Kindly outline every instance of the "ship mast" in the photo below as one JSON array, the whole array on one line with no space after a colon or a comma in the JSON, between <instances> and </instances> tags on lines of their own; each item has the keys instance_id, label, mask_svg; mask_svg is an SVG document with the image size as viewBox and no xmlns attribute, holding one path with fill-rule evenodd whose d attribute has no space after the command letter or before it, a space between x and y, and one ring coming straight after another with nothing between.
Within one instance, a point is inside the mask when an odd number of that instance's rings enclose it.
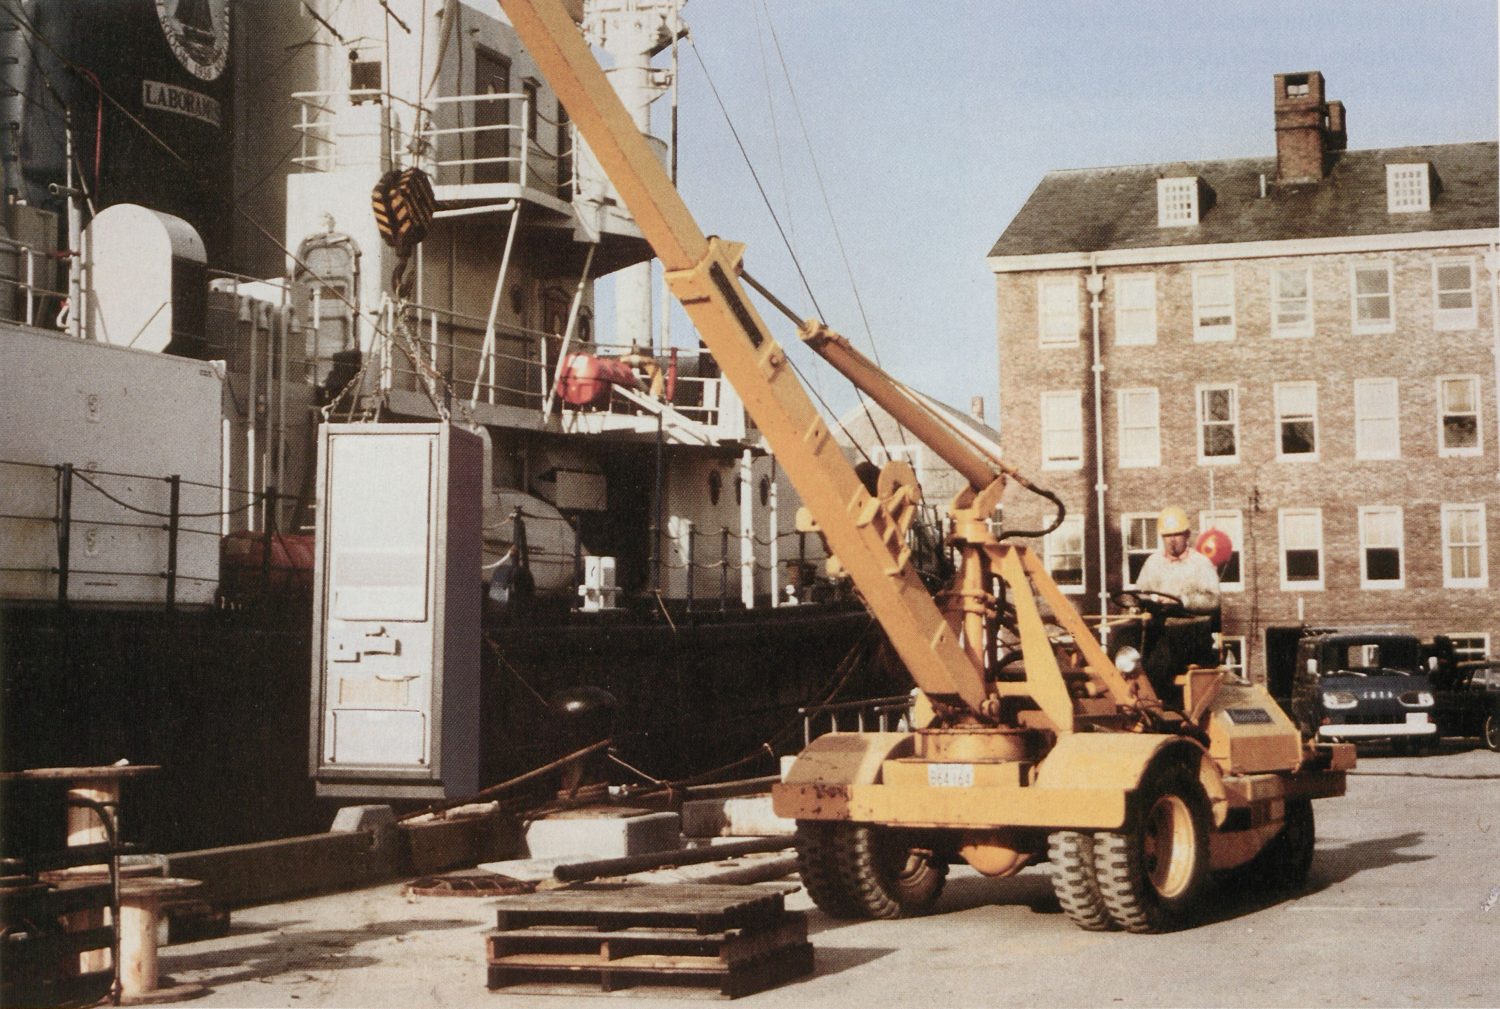
<instances>
[{"instance_id":1,"label":"ship mast","mask_svg":"<svg viewBox=\"0 0 1500 1009\"><path fill-rule=\"evenodd\" d=\"M609 54L615 63L609 72L610 81L642 134L651 138L651 104L671 88L672 70L652 68L651 58L671 44L681 27L680 10L683 0L586 0L582 28L589 41ZM656 350L650 261L616 271L615 278L616 342Z\"/></svg>"}]
</instances>

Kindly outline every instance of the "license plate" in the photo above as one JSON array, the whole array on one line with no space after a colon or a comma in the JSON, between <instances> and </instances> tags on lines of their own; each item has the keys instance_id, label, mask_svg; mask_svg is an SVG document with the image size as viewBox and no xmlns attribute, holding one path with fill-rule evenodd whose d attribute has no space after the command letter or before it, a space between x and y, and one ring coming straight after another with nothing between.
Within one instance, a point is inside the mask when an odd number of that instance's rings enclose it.
<instances>
[{"instance_id":1,"label":"license plate","mask_svg":"<svg viewBox=\"0 0 1500 1009\"><path fill-rule=\"evenodd\" d=\"M928 781L930 787L971 787L974 782L974 768L972 764L937 763L928 765Z\"/></svg>"}]
</instances>

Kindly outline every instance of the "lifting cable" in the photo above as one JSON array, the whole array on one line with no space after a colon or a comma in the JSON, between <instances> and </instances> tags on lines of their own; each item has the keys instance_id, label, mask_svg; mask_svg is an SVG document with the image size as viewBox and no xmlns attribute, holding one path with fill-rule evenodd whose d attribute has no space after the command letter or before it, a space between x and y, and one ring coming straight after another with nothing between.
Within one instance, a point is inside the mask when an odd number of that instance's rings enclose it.
<instances>
[{"instance_id":1,"label":"lifting cable","mask_svg":"<svg viewBox=\"0 0 1500 1009\"><path fill-rule=\"evenodd\" d=\"M689 35L689 40L705 79L747 167L764 204L779 234L818 319L826 325L827 319L811 287L799 258L759 176L729 112L710 74L696 42ZM862 392L856 386L855 394L876 438L888 460L894 458ZM865 459L873 465L868 453L851 435L822 397L818 395L818 400ZM816 160L812 159L815 172L832 222L832 213L826 190L823 186L821 174L817 169ZM861 316L865 315L863 305L856 286L854 292ZM835 222L832 227L842 253L844 247ZM845 254L845 265L850 274L851 286L854 280ZM800 326L803 320L793 313L792 318ZM804 383L812 387L804 375L797 369ZM870 337L868 322L865 318L866 335ZM904 428L896 421L898 428L905 434ZM804 122L803 129L805 140L807 135ZM798 116L801 121L800 106L798 106ZM878 350L876 350L876 359L879 364ZM784 60L782 69L786 72ZM773 26L772 33L774 40L775 34ZM875 349L872 337L871 346ZM797 105L793 96L794 107ZM788 85L790 90L790 81L788 77ZM809 140L809 149L811 153L811 145ZM777 48L780 53L778 41Z\"/></svg>"}]
</instances>

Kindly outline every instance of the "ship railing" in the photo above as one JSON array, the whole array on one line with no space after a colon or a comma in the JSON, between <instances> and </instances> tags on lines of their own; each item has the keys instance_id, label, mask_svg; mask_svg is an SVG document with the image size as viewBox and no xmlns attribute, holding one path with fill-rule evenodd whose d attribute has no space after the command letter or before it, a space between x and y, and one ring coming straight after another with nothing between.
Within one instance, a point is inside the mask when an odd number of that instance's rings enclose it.
<instances>
[{"instance_id":1,"label":"ship railing","mask_svg":"<svg viewBox=\"0 0 1500 1009\"><path fill-rule=\"evenodd\" d=\"M42 306L50 299L60 306L67 297L67 291L55 289L47 285L56 281L47 279L56 275L55 261L66 258L67 254L34 247L8 238L0 237L0 288L10 289L12 297L0 299L0 312L5 318L21 322L29 326L37 326ZM41 318L41 324L50 326L53 320Z\"/></svg>"},{"instance_id":2,"label":"ship railing","mask_svg":"<svg viewBox=\"0 0 1500 1009\"><path fill-rule=\"evenodd\" d=\"M305 170L327 172L336 168L340 119L348 109L368 103L385 108L386 158L391 165L415 160L440 187L516 183L522 190L539 189L565 202L576 194L576 130L565 119L546 116L530 91L443 96L416 103L377 89L299 92L291 96L299 111L294 127L301 137L298 154L290 160ZM544 126L555 140L550 147L541 140Z\"/></svg>"},{"instance_id":3,"label":"ship railing","mask_svg":"<svg viewBox=\"0 0 1500 1009\"><path fill-rule=\"evenodd\" d=\"M824 558L821 548L808 542L807 533L790 529L766 536L746 529L702 528L690 519L673 516L660 536L654 522L650 529L652 548L649 563L652 586L683 600L688 613L705 608L724 611L736 604L754 607L761 598L772 608L811 601L815 562ZM743 575L749 571L754 589L748 602L743 596ZM727 493L721 482L716 490L712 477L709 488L710 500L717 504L716 494ZM737 494L756 493L744 485Z\"/></svg>"},{"instance_id":4,"label":"ship railing","mask_svg":"<svg viewBox=\"0 0 1500 1009\"><path fill-rule=\"evenodd\" d=\"M818 736L831 732L885 732L910 730L910 714L914 698L911 694L890 696L818 705L799 708L803 723L804 747Z\"/></svg>"},{"instance_id":5,"label":"ship railing","mask_svg":"<svg viewBox=\"0 0 1500 1009\"><path fill-rule=\"evenodd\" d=\"M179 604L179 584L189 582L218 586L219 570L184 570L180 561L184 536L212 537L214 558L230 516L251 509L264 510L266 537L277 535L275 519L279 495L273 487L258 491L171 475L107 470L74 464L0 459L0 528L6 529L0 540L12 545L0 570L0 595L9 598L45 598L34 589L36 576L55 580L55 600L60 607L74 602L73 581L81 578L96 586L107 579L134 579L160 582L162 604L170 611ZM96 567L89 559L142 555L141 545L158 562L146 568ZM24 530L52 526L56 554L43 559L54 547L27 548L42 541ZM191 557L202 559L205 550L188 550ZM152 545L152 533L160 533L160 545ZM127 592L125 602L141 601Z\"/></svg>"},{"instance_id":6,"label":"ship railing","mask_svg":"<svg viewBox=\"0 0 1500 1009\"><path fill-rule=\"evenodd\" d=\"M494 349L486 354L483 346L487 320L483 317L427 305L408 303L408 326L398 327L394 307L388 305L379 331L387 335L378 349L380 391L422 388L424 369L429 368L441 376L453 398L473 403L540 409L551 380L551 363L555 363L557 336L520 327L496 327ZM402 331L410 336L403 341L391 335ZM421 363L411 360L415 354Z\"/></svg>"},{"instance_id":7,"label":"ship railing","mask_svg":"<svg viewBox=\"0 0 1500 1009\"><path fill-rule=\"evenodd\" d=\"M540 409L553 382L562 341L558 334L521 327L497 327L493 349L487 354L483 348L486 318L421 304L407 304L410 313L405 343L388 335L397 332L394 307L388 307L380 328L387 336L378 350L380 391L422 388L424 366L432 368L448 385L453 398L471 403ZM664 376L675 366L675 388L668 405L684 417L708 427L719 427L730 399L707 351L655 357ZM583 343L572 348L607 358L620 358L635 352L630 345ZM639 404L614 394L602 409L610 414L625 415L639 412ZM411 359L419 354L422 364Z\"/></svg>"}]
</instances>

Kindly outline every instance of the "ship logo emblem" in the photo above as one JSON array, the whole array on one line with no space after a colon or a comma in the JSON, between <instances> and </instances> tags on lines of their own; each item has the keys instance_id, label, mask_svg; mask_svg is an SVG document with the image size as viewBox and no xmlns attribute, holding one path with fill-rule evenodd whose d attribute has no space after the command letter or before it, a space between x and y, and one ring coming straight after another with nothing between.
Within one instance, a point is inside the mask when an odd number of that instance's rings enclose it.
<instances>
[{"instance_id":1,"label":"ship logo emblem","mask_svg":"<svg viewBox=\"0 0 1500 1009\"><path fill-rule=\"evenodd\" d=\"M155 9L169 47L185 69L195 77L204 81L216 81L225 70L229 51L229 14L227 0L155 0Z\"/></svg>"}]
</instances>

